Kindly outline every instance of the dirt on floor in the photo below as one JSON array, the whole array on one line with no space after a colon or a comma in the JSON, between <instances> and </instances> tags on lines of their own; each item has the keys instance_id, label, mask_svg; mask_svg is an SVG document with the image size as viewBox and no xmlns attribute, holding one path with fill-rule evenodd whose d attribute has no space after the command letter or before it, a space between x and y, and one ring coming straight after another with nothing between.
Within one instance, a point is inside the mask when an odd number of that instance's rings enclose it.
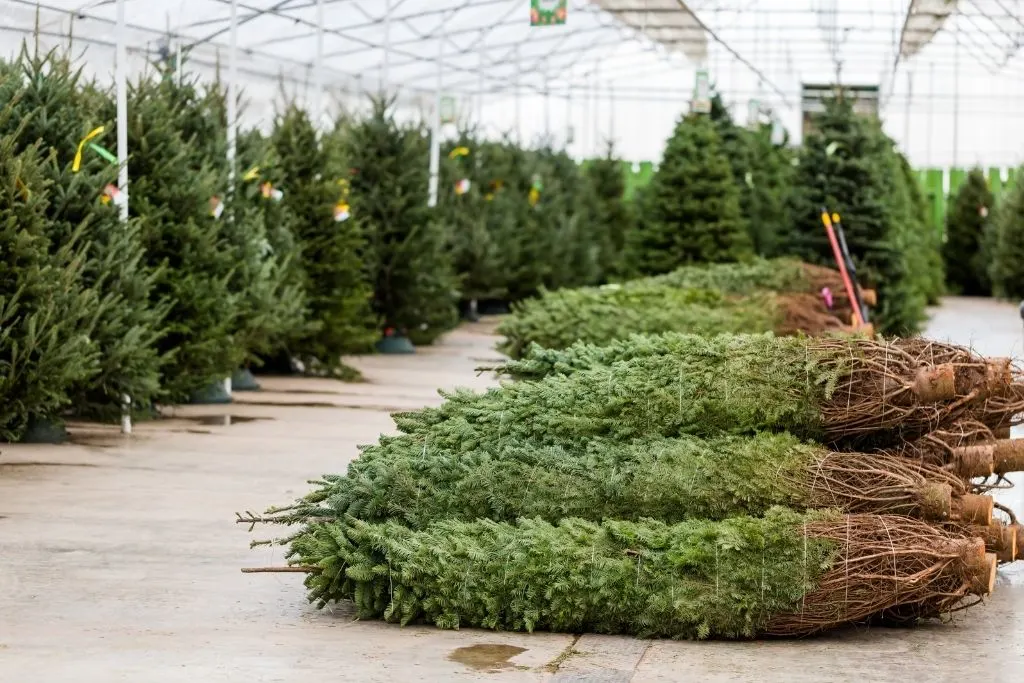
<instances>
[{"instance_id":1,"label":"dirt on floor","mask_svg":"<svg viewBox=\"0 0 1024 683\"><path fill-rule=\"evenodd\" d=\"M1002 572L997 591L985 605L944 624L909 630L855 629L797 642L695 643L570 634L514 634L472 630L452 631L355 621L347 606L320 611L307 604L299 574L241 574L241 567L284 565L281 548L248 549L249 541L274 533L235 524L235 513L288 502L310 490L307 481L327 472L341 472L363 444L394 428L388 412L439 404L438 388L487 387L495 380L474 370L495 357L492 321L460 327L440 344L411 356L378 356L355 359L368 381L352 385L325 379L261 378L262 392L237 395L231 406L190 406L174 409L167 420L139 424L129 438L112 427L73 425L69 444L0 446L0 682L75 683L426 681L682 682L959 681L974 675L996 683L1021 681L1024 668L1024 592L1015 569ZM1015 307L953 299L934 315L934 336L985 344L984 352L1003 355L1019 349L1021 328Z\"/></svg>"}]
</instances>

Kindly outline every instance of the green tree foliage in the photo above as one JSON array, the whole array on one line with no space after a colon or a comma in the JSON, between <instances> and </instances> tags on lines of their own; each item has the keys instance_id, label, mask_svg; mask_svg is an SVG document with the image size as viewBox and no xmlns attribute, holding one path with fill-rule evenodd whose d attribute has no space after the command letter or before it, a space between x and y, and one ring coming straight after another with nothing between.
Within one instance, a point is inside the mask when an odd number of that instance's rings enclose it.
<instances>
[{"instance_id":1,"label":"green tree foliage","mask_svg":"<svg viewBox=\"0 0 1024 683\"><path fill-rule=\"evenodd\" d=\"M352 219L368 238L367 259L373 269L374 307L385 326L407 334L416 344L428 344L457 323L456 299L458 287L446 241L447 236L441 213L427 207L429 139L421 126L402 126L395 121L391 102L375 99L371 114L353 122L346 136L347 158L352 167L351 192Z\"/></svg>"},{"instance_id":2,"label":"green tree foliage","mask_svg":"<svg viewBox=\"0 0 1024 683\"><path fill-rule=\"evenodd\" d=\"M462 129L457 138L442 147L442 171L439 192L440 211L448 230L448 241L455 271L458 275L461 297L464 301L505 298L509 289L505 271L512 234L502 234L500 221L493 220L490 181L486 165L493 144L482 141L473 130Z\"/></svg>"},{"instance_id":3,"label":"green tree foliage","mask_svg":"<svg viewBox=\"0 0 1024 683\"><path fill-rule=\"evenodd\" d=\"M642 272L650 274L664 273L688 263L734 261L752 256L752 248L741 213L739 192L714 123L705 116L691 114L681 118L667 144L662 161L652 181L646 208L648 214L637 236L637 264Z\"/></svg>"},{"instance_id":4,"label":"green tree foliage","mask_svg":"<svg viewBox=\"0 0 1024 683\"><path fill-rule=\"evenodd\" d=\"M749 181L745 176L742 181L745 188L743 206L748 219L749 229L756 253L766 257L778 254L780 250L780 241L790 228L790 217L787 203L793 180L793 169L790 153L784 145L777 145L772 142L771 125L762 125L746 134L751 151Z\"/></svg>"},{"instance_id":5,"label":"green tree foliage","mask_svg":"<svg viewBox=\"0 0 1024 683\"><path fill-rule=\"evenodd\" d=\"M373 293L370 281L366 240L362 223L352 220L335 220L335 206L345 200L349 171L348 166L338 167L340 160L330 163L328 150L305 112L292 104L277 118L271 139L277 162L277 174L284 192L283 207L295 217L295 232L301 251L301 267L305 275L311 320L321 323L319 329L294 342L294 350L299 356L315 358L328 367L341 369L341 354L369 351L379 335L378 322L371 308Z\"/></svg>"},{"instance_id":6,"label":"green tree foliage","mask_svg":"<svg viewBox=\"0 0 1024 683\"><path fill-rule=\"evenodd\" d=\"M988 269L994 295L1001 298L1024 299L1024 183L1016 182L1003 193L993 219L991 243L993 247Z\"/></svg>"},{"instance_id":7,"label":"green tree foliage","mask_svg":"<svg viewBox=\"0 0 1024 683\"><path fill-rule=\"evenodd\" d=\"M176 119L182 138L190 151L195 169L213 169L216 174L217 197L224 207L219 226L227 241L234 264L229 286L236 298L234 341L243 351L245 364L257 363L259 357L281 350L289 337L305 328L308 310L305 289L297 283L288 281L290 262L299 258L293 239L279 238L277 250L270 242L270 231L281 233L289 229L287 225L267 225L268 213L260 204L276 201L271 197L263 198L260 188L261 178L255 166L243 166L236 157L234 186L231 179L231 165L228 160L227 93L219 82L201 85L191 78L169 77L161 85L161 91L177 113ZM281 246L290 242L293 250L286 252L280 251Z\"/></svg>"},{"instance_id":8,"label":"green tree foliage","mask_svg":"<svg viewBox=\"0 0 1024 683\"><path fill-rule=\"evenodd\" d=\"M183 125L177 118L185 113L176 105L170 80L143 79L129 87L128 143L132 153L129 164L132 181L129 191L131 215L143 217L143 236L148 264L162 269L153 292L155 298L169 300L171 304L159 346L160 351L171 356L161 378L162 399L169 401L182 401L232 373L244 359L245 349L233 337L239 326L240 295L231 287L236 265L233 244L223 222L211 216L211 198L219 194L217 170L207 165L197 167L195 151L181 133Z\"/></svg>"},{"instance_id":9,"label":"green tree foliage","mask_svg":"<svg viewBox=\"0 0 1024 683\"><path fill-rule=\"evenodd\" d=\"M583 225L588 239L597 243L597 270L601 281L616 281L628 277L627 247L635 224L634 206L625 199L626 181L622 161L616 156L613 144L609 142L603 157L589 161L582 170L588 193L583 208Z\"/></svg>"},{"instance_id":10,"label":"green tree foliage","mask_svg":"<svg viewBox=\"0 0 1024 683\"><path fill-rule=\"evenodd\" d=\"M0 135L0 263L0 376L0 439L12 442L21 438L32 421L57 419L70 400L69 392L99 373L99 348L90 335L103 311L95 292L82 284L86 255L82 243L82 230L76 230L58 246L50 247L49 230L48 170L36 146L22 147L17 129L15 135ZM0 124L6 129L15 113L8 104L0 113Z\"/></svg>"},{"instance_id":11,"label":"green tree foliage","mask_svg":"<svg viewBox=\"0 0 1024 683\"><path fill-rule=\"evenodd\" d=\"M318 525L293 544L292 561L319 568L305 580L311 599L321 606L335 600L354 599L360 616L404 623L424 621L448 628L476 626L506 630L547 630L696 638L753 636L763 631L773 615L798 611L802 597L814 588L837 554L836 543L803 534L804 524L835 516L816 512L805 516L778 507L762 518L738 517L718 522L699 520L672 525L650 520L635 522L611 520L599 523L567 518L555 525L540 520L522 519L515 525L490 521L440 521L419 532L393 522L375 525L350 518L342 522Z\"/></svg>"},{"instance_id":12,"label":"green tree foliage","mask_svg":"<svg viewBox=\"0 0 1024 683\"><path fill-rule=\"evenodd\" d=\"M989 213L994 209L994 199L982 170L976 167L972 169L954 197L946 218L946 236L942 251L949 288L955 292L970 296L989 295L988 279L984 264L980 264L983 237L989 222Z\"/></svg>"},{"instance_id":13,"label":"green tree foliage","mask_svg":"<svg viewBox=\"0 0 1024 683\"><path fill-rule=\"evenodd\" d=\"M893 164L887 161L884 140L864 118L855 114L850 101L833 99L826 102L825 111L814 118L815 129L808 134L800 154L791 205L792 230L787 239L787 251L806 261L835 267L834 256L821 220L822 207L840 214L847 241L862 284L878 290L879 306L873 319L879 332L887 334L910 334L917 330L924 318L925 297L913 280L907 255L908 240L902 235L893 211L891 192Z\"/></svg>"},{"instance_id":14,"label":"green tree foliage","mask_svg":"<svg viewBox=\"0 0 1024 683\"><path fill-rule=\"evenodd\" d=\"M67 390L73 412L102 419L119 415L124 395L130 396L136 405L147 406L158 392L161 357L156 346L166 305L151 298L158 267L146 261L140 218L121 223L116 205L101 202L105 186L117 183L117 167L85 145L78 170L73 166L80 141L91 132L102 129L91 142L98 145L113 145L113 122L103 110L107 94L83 80L67 56L58 52L37 54L24 47L17 62L3 65L4 76L0 76L0 100L11 103L11 111L0 131L16 135L15 154L42 144L41 169L49 184L45 215L52 250L60 250L80 232L84 258L81 267L82 286L95 292L99 310L90 336L100 350L97 372Z\"/></svg>"}]
</instances>

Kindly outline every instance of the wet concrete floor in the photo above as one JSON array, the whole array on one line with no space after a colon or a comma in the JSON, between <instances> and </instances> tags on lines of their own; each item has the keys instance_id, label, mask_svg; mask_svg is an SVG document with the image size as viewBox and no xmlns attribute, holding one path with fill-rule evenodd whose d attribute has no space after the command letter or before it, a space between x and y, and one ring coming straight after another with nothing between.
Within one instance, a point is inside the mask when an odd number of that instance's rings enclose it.
<instances>
[{"instance_id":1,"label":"wet concrete floor","mask_svg":"<svg viewBox=\"0 0 1024 683\"><path fill-rule=\"evenodd\" d=\"M1001 572L998 589L985 605L943 624L910 630L857 629L797 642L703 643L648 641L620 637L451 631L354 621L347 606L320 612L306 603L299 574L241 574L240 567L284 565L280 548L248 550L249 540L262 537L235 523L235 513L285 503L310 490L306 480L343 469L361 445L394 428L387 412L440 403L436 388L485 387L494 380L473 370L494 354L487 324L465 325L437 346L413 356L376 356L355 360L369 381L350 385L326 379L260 378L265 391L237 395L232 406L189 406L176 409L169 420L140 424L129 439L112 428L73 424L71 444L0 446L0 682L77 683L425 681L680 682L960 681L974 675L994 683L1024 681L1024 586L1015 567ZM978 350L993 355L1022 354L1021 322L1013 305L953 298L936 311L929 331L937 338L973 343ZM1010 491L1005 501L1024 510L1024 491Z\"/></svg>"}]
</instances>

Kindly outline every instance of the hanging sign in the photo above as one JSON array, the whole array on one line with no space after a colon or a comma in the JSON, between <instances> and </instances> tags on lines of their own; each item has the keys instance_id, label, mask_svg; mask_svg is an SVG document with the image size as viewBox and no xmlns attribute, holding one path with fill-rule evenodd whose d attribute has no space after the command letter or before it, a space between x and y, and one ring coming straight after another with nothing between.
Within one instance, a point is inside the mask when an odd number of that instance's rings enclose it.
<instances>
[{"instance_id":1,"label":"hanging sign","mask_svg":"<svg viewBox=\"0 0 1024 683\"><path fill-rule=\"evenodd\" d=\"M706 114L711 112L711 94L709 76L707 69L701 69L696 72L695 83L691 108L693 112Z\"/></svg>"},{"instance_id":2,"label":"hanging sign","mask_svg":"<svg viewBox=\"0 0 1024 683\"><path fill-rule=\"evenodd\" d=\"M247 171L243 176L243 180L247 182L251 181L256 180L260 177L260 167L254 166Z\"/></svg>"},{"instance_id":3,"label":"hanging sign","mask_svg":"<svg viewBox=\"0 0 1024 683\"><path fill-rule=\"evenodd\" d=\"M771 143L776 146L782 145L785 141L786 132L781 120L777 115L773 115L772 120L771 139Z\"/></svg>"},{"instance_id":4,"label":"hanging sign","mask_svg":"<svg viewBox=\"0 0 1024 683\"><path fill-rule=\"evenodd\" d=\"M451 96L442 96L440 99L440 122L443 124L448 124L455 123L456 119L456 107L455 98Z\"/></svg>"},{"instance_id":5,"label":"hanging sign","mask_svg":"<svg viewBox=\"0 0 1024 683\"><path fill-rule=\"evenodd\" d=\"M759 100L755 99L751 99L748 103L747 124L749 129L757 129L760 123L761 105Z\"/></svg>"},{"instance_id":6,"label":"hanging sign","mask_svg":"<svg viewBox=\"0 0 1024 683\"><path fill-rule=\"evenodd\" d=\"M568 7L567 0L531 0L531 10L530 14L531 26L539 26L562 25L566 23Z\"/></svg>"},{"instance_id":7,"label":"hanging sign","mask_svg":"<svg viewBox=\"0 0 1024 683\"><path fill-rule=\"evenodd\" d=\"M531 207L536 207L540 200L542 189L543 191L543 184L539 174L534 174L528 197Z\"/></svg>"}]
</instances>

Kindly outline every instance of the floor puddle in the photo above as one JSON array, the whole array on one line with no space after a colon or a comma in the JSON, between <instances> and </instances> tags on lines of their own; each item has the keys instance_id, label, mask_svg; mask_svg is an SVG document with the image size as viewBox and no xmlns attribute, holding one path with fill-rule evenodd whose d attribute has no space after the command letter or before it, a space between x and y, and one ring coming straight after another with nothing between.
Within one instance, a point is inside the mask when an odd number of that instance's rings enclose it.
<instances>
[{"instance_id":1,"label":"floor puddle","mask_svg":"<svg viewBox=\"0 0 1024 683\"><path fill-rule=\"evenodd\" d=\"M459 663L478 671L494 672L515 667L508 660L527 650L525 648L502 644L478 644L458 648L449 655L448 659Z\"/></svg>"},{"instance_id":2,"label":"floor puddle","mask_svg":"<svg viewBox=\"0 0 1024 683\"><path fill-rule=\"evenodd\" d=\"M95 448L114 448L130 442L131 436L118 433L106 432L89 432L85 433L70 431L66 443Z\"/></svg>"},{"instance_id":3,"label":"floor puddle","mask_svg":"<svg viewBox=\"0 0 1024 683\"><path fill-rule=\"evenodd\" d=\"M7 469L45 467L66 467L89 468L95 468L99 466L91 463L71 463L49 462L20 462L6 463L0 462L0 470Z\"/></svg>"},{"instance_id":4,"label":"floor puddle","mask_svg":"<svg viewBox=\"0 0 1024 683\"><path fill-rule=\"evenodd\" d=\"M295 407L318 408L330 408L343 407L333 403L325 402L311 402L257 401L251 401L247 400L243 402L247 405L283 407Z\"/></svg>"},{"instance_id":5,"label":"floor puddle","mask_svg":"<svg viewBox=\"0 0 1024 683\"><path fill-rule=\"evenodd\" d=\"M220 414L218 415L194 416L183 418L197 424L209 426L229 426L258 421L271 420L274 418L268 417L262 417L242 416L227 414Z\"/></svg>"}]
</instances>

